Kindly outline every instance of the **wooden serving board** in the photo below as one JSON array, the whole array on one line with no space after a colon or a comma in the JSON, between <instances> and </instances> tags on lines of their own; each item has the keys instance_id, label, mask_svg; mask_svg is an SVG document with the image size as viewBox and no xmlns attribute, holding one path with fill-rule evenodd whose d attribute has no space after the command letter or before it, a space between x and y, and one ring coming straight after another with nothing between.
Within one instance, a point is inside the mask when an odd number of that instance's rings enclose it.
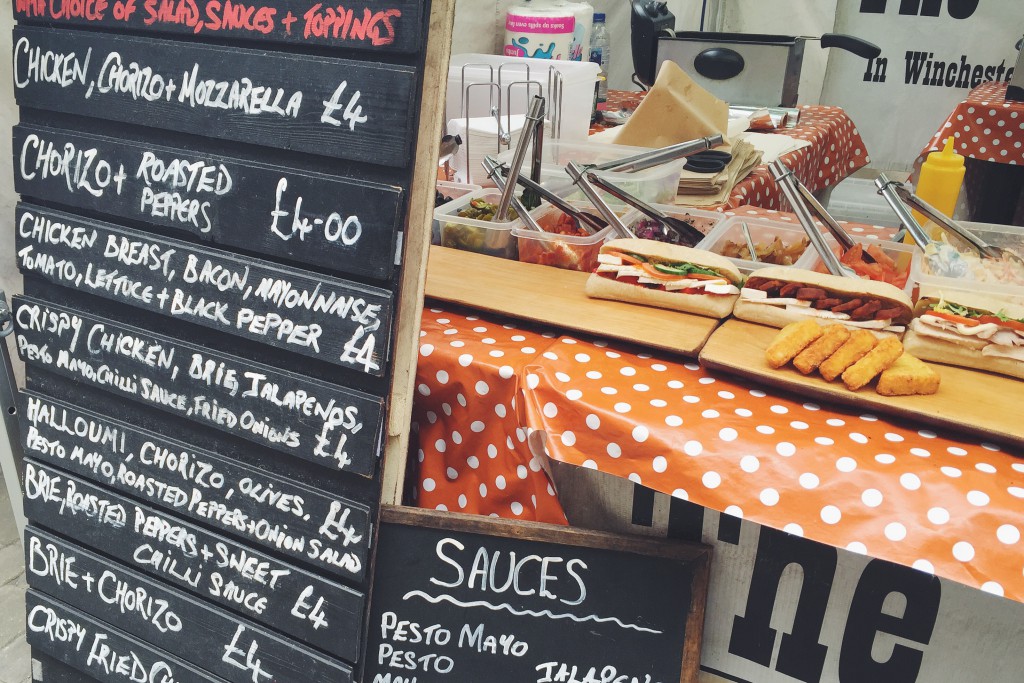
<instances>
[{"instance_id":1,"label":"wooden serving board","mask_svg":"<svg viewBox=\"0 0 1024 683\"><path fill-rule=\"evenodd\" d=\"M593 335L621 340L695 357L721 320L664 309L586 297L584 287L589 274L492 257L433 245L430 249L425 291L425 297Z\"/></svg>"},{"instance_id":2,"label":"wooden serving board","mask_svg":"<svg viewBox=\"0 0 1024 683\"><path fill-rule=\"evenodd\" d=\"M700 353L700 360L707 368L724 371L755 379L764 384L799 393L803 396L814 396L874 412L903 416L935 425L978 434L998 441L1024 444L1024 422L1021 418L1020 405L1009 398L1024 393L1024 385L1019 380L964 368L930 363L941 375L941 386L936 394L923 396L889 397L879 395L874 389L874 383L856 392L847 390L840 380L831 384L816 374L804 376L790 366L777 370L768 366L764 356L765 350L777 333L778 329L734 319L730 319L715 332Z\"/></svg>"}]
</instances>

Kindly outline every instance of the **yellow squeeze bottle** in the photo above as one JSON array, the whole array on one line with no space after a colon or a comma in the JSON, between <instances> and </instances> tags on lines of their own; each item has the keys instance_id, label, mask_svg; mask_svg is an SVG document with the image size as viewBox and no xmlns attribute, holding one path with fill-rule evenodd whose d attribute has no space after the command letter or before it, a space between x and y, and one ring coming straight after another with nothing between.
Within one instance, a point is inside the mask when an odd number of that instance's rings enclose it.
<instances>
[{"instance_id":1,"label":"yellow squeeze bottle","mask_svg":"<svg viewBox=\"0 0 1024 683\"><path fill-rule=\"evenodd\" d=\"M922 166L915 194L929 204L948 217L952 217L963 182L966 170L964 157L954 151L954 137L946 138L944 150L931 152ZM929 225L928 219L917 211L913 211L913 216L934 238L938 237L941 230L933 224ZM905 241L912 241L908 234Z\"/></svg>"}]
</instances>

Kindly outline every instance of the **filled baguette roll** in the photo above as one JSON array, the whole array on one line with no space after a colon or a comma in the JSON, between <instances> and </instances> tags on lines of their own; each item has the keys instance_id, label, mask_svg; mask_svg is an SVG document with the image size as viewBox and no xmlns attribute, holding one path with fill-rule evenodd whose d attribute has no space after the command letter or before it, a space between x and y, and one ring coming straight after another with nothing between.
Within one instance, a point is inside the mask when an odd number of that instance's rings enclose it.
<instances>
[{"instance_id":1,"label":"filled baguette roll","mask_svg":"<svg viewBox=\"0 0 1024 683\"><path fill-rule=\"evenodd\" d=\"M733 314L740 319L780 328L791 322L812 318L822 323L840 323L851 329L865 329L881 336L902 335L913 316L912 302L905 292L888 283L856 278L849 278L789 267L768 267L754 272L747 280L740 292Z\"/></svg>"},{"instance_id":2,"label":"filled baguette roll","mask_svg":"<svg viewBox=\"0 0 1024 683\"><path fill-rule=\"evenodd\" d=\"M904 343L908 352L924 360L982 370L1024 379L1024 307L980 294L954 291L941 291L934 287L922 286L919 300L915 309L916 317L910 324Z\"/></svg>"},{"instance_id":3,"label":"filled baguette roll","mask_svg":"<svg viewBox=\"0 0 1024 683\"><path fill-rule=\"evenodd\" d=\"M622 301L670 309L722 319L729 315L739 294L742 277L737 268L726 258L707 251L641 239L616 239L602 245L598 258L599 266L587 281L585 291L589 297Z\"/></svg>"}]
</instances>

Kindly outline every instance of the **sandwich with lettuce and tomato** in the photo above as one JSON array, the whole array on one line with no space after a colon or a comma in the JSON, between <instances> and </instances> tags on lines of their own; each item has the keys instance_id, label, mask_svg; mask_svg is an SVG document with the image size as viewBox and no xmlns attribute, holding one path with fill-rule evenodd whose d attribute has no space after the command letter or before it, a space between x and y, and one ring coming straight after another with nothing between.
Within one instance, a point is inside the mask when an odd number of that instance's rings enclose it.
<instances>
[{"instance_id":1,"label":"sandwich with lettuce and tomato","mask_svg":"<svg viewBox=\"0 0 1024 683\"><path fill-rule=\"evenodd\" d=\"M676 310L716 318L724 318L731 313L742 283L742 274L727 258L707 251L641 239L615 239L602 245L598 258L598 267L591 275L586 284L586 293L589 297L623 301Z\"/></svg>"},{"instance_id":2,"label":"sandwich with lettuce and tomato","mask_svg":"<svg viewBox=\"0 0 1024 683\"><path fill-rule=\"evenodd\" d=\"M1024 307L976 293L939 289L934 287L922 286L914 317L903 343L907 352L924 360L984 370L1024 379Z\"/></svg>"}]
</instances>

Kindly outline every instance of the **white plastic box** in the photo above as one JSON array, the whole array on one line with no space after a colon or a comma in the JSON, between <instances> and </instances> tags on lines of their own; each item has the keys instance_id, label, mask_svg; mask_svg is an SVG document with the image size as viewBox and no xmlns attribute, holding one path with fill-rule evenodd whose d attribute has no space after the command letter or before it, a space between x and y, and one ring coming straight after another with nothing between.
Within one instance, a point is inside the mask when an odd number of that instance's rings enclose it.
<instances>
[{"instance_id":1,"label":"white plastic box","mask_svg":"<svg viewBox=\"0 0 1024 683\"><path fill-rule=\"evenodd\" d=\"M1011 282L984 282L973 279L964 279L944 277L932 275L923 256L913 263L912 278L922 285L936 286L947 289L973 292L1005 300L1018 305L1024 305L1024 283L1019 285ZM1012 249L1018 254L1024 256L1024 228L1013 226L964 222L959 223L990 245ZM976 254L972 247L961 245L958 237L952 235L949 240L963 253Z\"/></svg>"},{"instance_id":2,"label":"white plastic box","mask_svg":"<svg viewBox=\"0 0 1024 683\"><path fill-rule=\"evenodd\" d=\"M723 256L727 242L732 242L742 245L746 242L741 229L742 224L746 224L752 241L756 244L772 243L777 236L787 246L795 244L807 239L806 233L797 225L757 218L732 217L720 222L697 247ZM730 257L726 256L743 274L748 275L757 270L777 264ZM797 254L792 265L798 262L813 247L807 244L805 250Z\"/></svg>"},{"instance_id":3,"label":"white plastic box","mask_svg":"<svg viewBox=\"0 0 1024 683\"><path fill-rule=\"evenodd\" d=\"M882 248L883 252L895 261L899 272L907 272L908 277L903 290L912 299L916 283L914 278L915 262L920 259L922 252L914 245L869 238L860 237L851 235L855 241L866 246L876 244ZM793 266L823 273L827 271L820 256L813 246L809 246L802 257ZM840 254L838 242L830 235L824 235L825 241L836 255Z\"/></svg>"},{"instance_id":4,"label":"white plastic box","mask_svg":"<svg viewBox=\"0 0 1024 683\"><path fill-rule=\"evenodd\" d=\"M512 230L523 225L519 219L498 223L461 217L457 215L459 211L468 206L473 199L482 198L495 205L500 199L502 193L494 189L484 188L467 194L435 210L434 217L440 228L440 245L444 246L509 259L517 259L517 243L512 234Z\"/></svg>"}]
</instances>

